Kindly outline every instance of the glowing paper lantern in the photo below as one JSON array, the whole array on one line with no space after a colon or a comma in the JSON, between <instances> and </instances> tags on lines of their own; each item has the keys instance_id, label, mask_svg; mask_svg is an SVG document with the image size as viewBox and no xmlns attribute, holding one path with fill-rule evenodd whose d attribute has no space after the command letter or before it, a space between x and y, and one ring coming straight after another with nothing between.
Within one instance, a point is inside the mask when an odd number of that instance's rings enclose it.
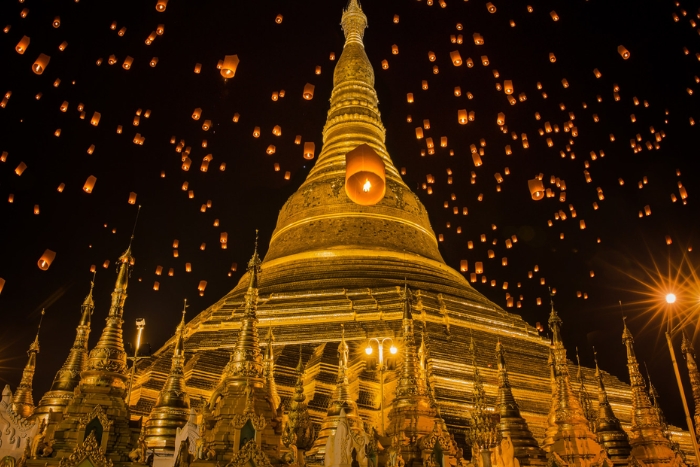
<instances>
[{"instance_id":1,"label":"glowing paper lantern","mask_svg":"<svg viewBox=\"0 0 700 467\"><path fill-rule=\"evenodd\" d=\"M545 191L542 181L537 178L528 181L528 187L531 194L533 200L539 200L544 197Z\"/></svg>"},{"instance_id":2,"label":"glowing paper lantern","mask_svg":"<svg viewBox=\"0 0 700 467\"><path fill-rule=\"evenodd\" d=\"M47 249L45 251L38 261L37 264L39 268L44 271L48 270L50 266L55 258L56 254L54 251Z\"/></svg>"},{"instance_id":3,"label":"glowing paper lantern","mask_svg":"<svg viewBox=\"0 0 700 467\"><path fill-rule=\"evenodd\" d=\"M167 6L168 0L157 0L156 7L155 7L158 12L163 12L165 11Z\"/></svg>"},{"instance_id":4,"label":"glowing paper lantern","mask_svg":"<svg viewBox=\"0 0 700 467\"><path fill-rule=\"evenodd\" d=\"M623 45L619 45L617 49L618 52L622 58L626 60L627 59L630 57L630 53Z\"/></svg>"},{"instance_id":5,"label":"glowing paper lantern","mask_svg":"<svg viewBox=\"0 0 700 467\"><path fill-rule=\"evenodd\" d=\"M32 69L35 74L40 75L42 74L48 65L50 58L49 56L42 53L39 56L33 64Z\"/></svg>"},{"instance_id":6,"label":"glowing paper lantern","mask_svg":"<svg viewBox=\"0 0 700 467\"><path fill-rule=\"evenodd\" d=\"M309 83L305 83L307 84L304 87L303 94L303 98L306 100L310 100L313 98L315 86Z\"/></svg>"},{"instance_id":7,"label":"glowing paper lantern","mask_svg":"<svg viewBox=\"0 0 700 467\"><path fill-rule=\"evenodd\" d=\"M450 52L450 57L454 66L461 66L463 62L460 54L459 51L454 51Z\"/></svg>"},{"instance_id":8,"label":"glowing paper lantern","mask_svg":"<svg viewBox=\"0 0 700 467\"><path fill-rule=\"evenodd\" d=\"M222 66L220 70L221 75L225 78L230 78L234 77L237 67L239 63L238 55L226 55L223 62Z\"/></svg>"},{"instance_id":9,"label":"glowing paper lantern","mask_svg":"<svg viewBox=\"0 0 700 467\"><path fill-rule=\"evenodd\" d=\"M128 199L128 203L133 205L136 201L137 195L135 192L130 192L129 198Z\"/></svg>"},{"instance_id":10,"label":"glowing paper lantern","mask_svg":"<svg viewBox=\"0 0 700 467\"><path fill-rule=\"evenodd\" d=\"M26 51L30 43L30 38L27 36L23 36L22 38L16 46L15 49L17 53L22 54Z\"/></svg>"},{"instance_id":11,"label":"glowing paper lantern","mask_svg":"<svg viewBox=\"0 0 700 467\"><path fill-rule=\"evenodd\" d=\"M16 175L21 176L24 171L26 170L27 166L24 162L20 162L20 164L16 167L15 171Z\"/></svg>"},{"instance_id":12,"label":"glowing paper lantern","mask_svg":"<svg viewBox=\"0 0 700 467\"><path fill-rule=\"evenodd\" d=\"M303 155L305 159L310 160L314 158L315 154L315 143L311 142L305 142L304 145L304 150Z\"/></svg>"},{"instance_id":13,"label":"glowing paper lantern","mask_svg":"<svg viewBox=\"0 0 700 467\"><path fill-rule=\"evenodd\" d=\"M362 144L346 154L346 176L345 191L349 198L354 202L360 205L366 206L373 205L382 200L386 192L385 173L385 164L379 155L368 144Z\"/></svg>"},{"instance_id":14,"label":"glowing paper lantern","mask_svg":"<svg viewBox=\"0 0 700 467\"><path fill-rule=\"evenodd\" d=\"M87 179L83 187L83 191L84 191L89 194L93 192L94 186L96 182L96 177L92 175L90 175Z\"/></svg>"}]
</instances>

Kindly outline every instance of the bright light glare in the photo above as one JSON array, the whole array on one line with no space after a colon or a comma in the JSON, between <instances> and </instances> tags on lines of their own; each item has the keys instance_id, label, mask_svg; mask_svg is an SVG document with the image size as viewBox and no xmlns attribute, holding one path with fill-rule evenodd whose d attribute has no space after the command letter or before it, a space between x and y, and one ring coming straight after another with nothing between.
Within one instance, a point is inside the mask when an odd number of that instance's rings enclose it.
<instances>
[{"instance_id":1,"label":"bright light glare","mask_svg":"<svg viewBox=\"0 0 700 467\"><path fill-rule=\"evenodd\" d=\"M670 293L666 295L666 302L670 304L672 304L676 302L676 295L672 293Z\"/></svg>"},{"instance_id":2,"label":"bright light glare","mask_svg":"<svg viewBox=\"0 0 700 467\"><path fill-rule=\"evenodd\" d=\"M390 348L390 353L392 354L396 354L398 350L395 346L392 345Z\"/></svg>"},{"instance_id":3,"label":"bright light glare","mask_svg":"<svg viewBox=\"0 0 700 467\"><path fill-rule=\"evenodd\" d=\"M370 181L367 178L366 181L363 186L363 190L364 192L368 192L370 191L372 186Z\"/></svg>"},{"instance_id":4,"label":"bright light glare","mask_svg":"<svg viewBox=\"0 0 700 467\"><path fill-rule=\"evenodd\" d=\"M367 355L371 355L373 352L373 350L371 346L368 346L365 350L365 351Z\"/></svg>"}]
</instances>

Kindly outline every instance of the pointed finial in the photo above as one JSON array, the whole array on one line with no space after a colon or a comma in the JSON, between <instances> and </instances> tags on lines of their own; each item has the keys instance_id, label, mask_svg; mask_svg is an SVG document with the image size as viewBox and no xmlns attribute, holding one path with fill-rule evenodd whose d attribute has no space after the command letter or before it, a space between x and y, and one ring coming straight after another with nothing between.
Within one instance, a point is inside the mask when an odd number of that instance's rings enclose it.
<instances>
[{"instance_id":1,"label":"pointed finial","mask_svg":"<svg viewBox=\"0 0 700 467\"><path fill-rule=\"evenodd\" d=\"M598 372L598 367L597 352L595 348L595 346L592 346L593 353L594 357L594 361L596 368L596 372Z\"/></svg>"},{"instance_id":2,"label":"pointed finial","mask_svg":"<svg viewBox=\"0 0 700 467\"><path fill-rule=\"evenodd\" d=\"M43 318L45 314L45 309L42 308L40 320L37 330L36 336L35 339L30 346L29 351L30 352L34 351L38 353L39 351L39 337L41 325L43 321Z\"/></svg>"},{"instance_id":3,"label":"pointed finial","mask_svg":"<svg viewBox=\"0 0 700 467\"><path fill-rule=\"evenodd\" d=\"M302 374L304 370L303 361L302 346L300 343L299 348L299 357L298 364L296 368L298 374Z\"/></svg>"},{"instance_id":4,"label":"pointed finial","mask_svg":"<svg viewBox=\"0 0 700 467\"><path fill-rule=\"evenodd\" d=\"M683 330L682 332L682 342L681 349L684 359L688 357L685 357L689 354L694 358L696 358L695 351L691 341L687 338L687 336Z\"/></svg>"},{"instance_id":5,"label":"pointed finial","mask_svg":"<svg viewBox=\"0 0 700 467\"><path fill-rule=\"evenodd\" d=\"M341 26L344 32L346 39L346 46L350 43L358 43L363 46L362 42L364 31L367 27L367 17L363 12L358 0L350 0L347 5L346 9L343 12L341 20Z\"/></svg>"},{"instance_id":6,"label":"pointed finial","mask_svg":"<svg viewBox=\"0 0 700 467\"><path fill-rule=\"evenodd\" d=\"M127 249L122 254L119 259L119 263L127 263L132 264L134 259L132 255L131 250L132 244L135 236L135 232L140 212L141 206L139 204L135 220L133 225L132 232Z\"/></svg>"}]
</instances>

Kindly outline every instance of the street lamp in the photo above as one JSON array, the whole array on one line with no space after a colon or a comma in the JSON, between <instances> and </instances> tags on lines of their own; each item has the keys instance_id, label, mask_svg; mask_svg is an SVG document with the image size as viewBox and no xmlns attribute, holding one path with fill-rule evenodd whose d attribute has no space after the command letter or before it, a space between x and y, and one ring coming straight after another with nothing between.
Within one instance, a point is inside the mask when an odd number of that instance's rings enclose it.
<instances>
[{"instance_id":1,"label":"street lamp","mask_svg":"<svg viewBox=\"0 0 700 467\"><path fill-rule=\"evenodd\" d=\"M368 356L372 354L374 350L371 343L376 343L378 350L378 368L380 375L380 402L381 424L381 430L382 436L385 432L384 423L384 372L386 369L386 363L384 359L384 348L385 344L390 345L389 349L389 353L393 355L397 354L398 350L394 345L392 337L386 337L384 338L370 338L365 351Z\"/></svg>"},{"instance_id":2,"label":"street lamp","mask_svg":"<svg viewBox=\"0 0 700 467\"><path fill-rule=\"evenodd\" d=\"M700 461L700 452L698 446L698 442L696 438L695 431L685 395L672 341L671 333L676 331L683 323L681 322L675 329L671 330L671 311L669 305L667 313L667 326L665 334L672 362L684 410L689 431L695 454L697 460ZM666 301L670 306L676 302L676 295L672 293L668 293L666 296Z\"/></svg>"},{"instance_id":3,"label":"street lamp","mask_svg":"<svg viewBox=\"0 0 700 467\"><path fill-rule=\"evenodd\" d=\"M140 348L141 335L146 323L144 318L138 318L135 323L137 330L137 338L134 356L129 358L133 361L132 365L132 369L130 377L128 391L126 395L126 402L128 406L130 402L130 395L131 395L136 366L139 359L138 354L139 346Z\"/></svg>"}]
</instances>

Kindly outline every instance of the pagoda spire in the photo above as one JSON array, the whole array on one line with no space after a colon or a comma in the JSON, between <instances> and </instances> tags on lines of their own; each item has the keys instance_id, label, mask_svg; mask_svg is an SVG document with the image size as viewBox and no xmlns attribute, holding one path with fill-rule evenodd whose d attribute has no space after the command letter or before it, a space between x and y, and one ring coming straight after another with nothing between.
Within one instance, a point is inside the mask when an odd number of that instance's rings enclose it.
<instances>
[{"instance_id":1,"label":"pagoda spire","mask_svg":"<svg viewBox=\"0 0 700 467\"><path fill-rule=\"evenodd\" d=\"M184 344L185 340L185 321L187 302L185 298L183 307L181 320L176 329L172 360L170 372L150 413L150 417L145 426L145 439L148 449L158 453L174 453L176 449L175 440L178 429L186 425L189 419L190 400L186 390L186 384L184 374L185 352Z\"/></svg>"},{"instance_id":2,"label":"pagoda spire","mask_svg":"<svg viewBox=\"0 0 700 467\"><path fill-rule=\"evenodd\" d=\"M647 380L649 389L648 391L650 399L651 405L657 413L659 421L663 429L664 435L668 437L668 428L665 417L661 408L659 401L660 397L658 392L652 382L649 370L645 361L644 363L645 369L647 376Z\"/></svg>"},{"instance_id":3,"label":"pagoda spire","mask_svg":"<svg viewBox=\"0 0 700 467\"><path fill-rule=\"evenodd\" d=\"M578 399L585 417L588 421L589 427L595 433L595 422L596 414L592 406L591 400L585 385L585 379L580 362L578 347L575 348L577 364L577 382L579 386L578 391Z\"/></svg>"},{"instance_id":4,"label":"pagoda spire","mask_svg":"<svg viewBox=\"0 0 700 467\"><path fill-rule=\"evenodd\" d=\"M472 448L472 452L481 454L489 451L495 447L500 442L498 427L493 418L486 408L486 395L483 387L483 383L476 360L476 349L473 338L470 336L469 352L470 352L474 378L473 383L473 393L474 407L471 412L472 421L471 426L467 435L467 440Z\"/></svg>"},{"instance_id":5,"label":"pagoda spire","mask_svg":"<svg viewBox=\"0 0 700 467\"><path fill-rule=\"evenodd\" d=\"M627 356L627 364L629 373L632 396L632 416L630 438L630 444L632 448L631 455L637 460L646 464L654 463L660 465L672 463L676 457L671 444L664 434L664 426L659 418L659 414L651 402L647 392L644 378L639 370L639 366L633 346L634 339L626 324L626 318L623 316L623 328L622 341L626 348Z\"/></svg>"},{"instance_id":6,"label":"pagoda spire","mask_svg":"<svg viewBox=\"0 0 700 467\"><path fill-rule=\"evenodd\" d=\"M229 362L224 371L224 379L231 376L238 377L246 377L263 378L263 358L261 350L257 325L258 321L256 312L258 296L258 277L261 271L261 261L258 254L258 231L256 230L255 246L253 255L248 263L248 273L249 277L248 288L244 298L245 306L238 338Z\"/></svg>"},{"instance_id":7,"label":"pagoda spire","mask_svg":"<svg viewBox=\"0 0 700 467\"><path fill-rule=\"evenodd\" d=\"M552 296L549 326L553 336L551 365L553 378L553 394L543 448L552 455L556 454L571 466L586 467L599 464L604 459L605 455L590 428L579 401L574 395L571 384L565 349L561 334L562 321L555 310Z\"/></svg>"},{"instance_id":8,"label":"pagoda spire","mask_svg":"<svg viewBox=\"0 0 700 467\"><path fill-rule=\"evenodd\" d=\"M42 398L34 413L34 418L48 418L49 412L62 413L64 409L69 403L74 394L74 390L80 382L80 373L86 369L88 356L88 340L90 332L91 318L95 308L93 297L94 277L90 284L90 289L81 306L81 315L76 332L76 337L66 360L56 374L50 389Z\"/></svg>"},{"instance_id":9,"label":"pagoda spire","mask_svg":"<svg viewBox=\"0 0 700 467\"><path fill-rule=\"evenodd\" d=\"M274 361L275 359L273 346L274 336L272 326L268 327L267 342L263 363L264 370L263 370L268 390L268 398L272 406L276 409L280 407L281 399L278 393L276 383L274 377Z\"/></svg>"},{"instance_id":10,"label":"pagoda spire","mask_svg":"<svg viewBox=\"0 0 700 467\"><path fill-rule=\"evenodd\" d=\"M288 419L283 430L282 441L285 446L291 448L294 452L294 462L298 465L303 465L305 457L303 452L312 447L315 437L315 430L309 415L304 392L304 375L305 371L302 358L301 345L299 351L299 360L296 370L297 377L291 402L289 404Z\"/></svg>"},{"instance_id":11,"label":"pagoda spire","mask_svg":"<svg viewBox=\"0 0 700 467\"><path fill-rule=\"evenodd\" d=\"M695 408L694 413L694 426L695 424L696 434L700 428L700 372L697 365L695 351L691 342L683 331L682 338L682 343L681 350L686 361L689 375Z\"/></svg>"},{"instance_id":12,"label":"pagoda spire","mask_svg":"<svg viewBox=\"0 0 700 467\"><path fill-rule=\"evenodd\" d=\"M514 448L514 455L519 461L521 465L528 465L538 460L540 464L546 461L544 454L529 428L528 424L521 415L518 405L513 395L509 380L505 356L505 350L499 339L496 345L496 359L498 375L498 390L495 413L499 415L498 429L502 438L510 438Z\"/></svg>"},{"instance_id":13,"label":"pagoda spire","mask_svg":"<svg viewBox=\"0 0 700 467\"><path fill-rule=\"evenodd\" d=\"M595 422L595 431L599 442L603 447L612 463L616 465L628 465L631 448L628 436L622 427L620 421L615 415L609 402L603 379L603 375L598 365L597 354L594 348L595 371L595 375L598 385L598 413Z\"/></svg>"},{"instance_id":14,"label":"pagoda spire","mask_svg":"<svg viewBox=\"0 0 700 467\"><path fill-rule=\"evenodd\" d=\"M90 351L87 366L87 371L96 378L100 377L100 372L108 372L117 375L112 383L114 387L121 387L126 381L127 359L123 341L123 320L124 306L127 295L128 282L135 260L132 254L130 241L129 245L119 258L117 264L117 277L111 297L111 303L105 326L96 346Z\"/></svg>"},{"instance_id":15,"label":"pagoda spire","mask_svg":"<svg viewBox=\"0 0 700 467\"><path fill-rule=\"evenodd\" d=\"M359 415L355 396L351 393L349 381L349 347L345 339L345 328L341 323L341 339L337 347L338 359L338 370L335 388L330 396L330 401L326 415L322 423L317 437L309 451L307 457L322 463L326 450L328 438L333 435L342 418L346 418L349 425L353 430L362 431L363 422Z\"/></svg>"},{"instance_id":16,"label":"pagoda spire","mask_svg":"<svg viewBox=\"0 0 700 467\"><path fill-rule=\"evenodd\" d=\"M41 316L36 335L27 352L28 360L23 370L22 377L20 382L14 394L11 406L12 411L17 415L23 418L29 418L33 413L35 408L32 393L33 379L36 368L36 357L40 350L39 345L39 336L41 324L46 311L42 308Z\"/></svg>"},{"instance_id":17,"label":"pagoda spire","mask_svg":"<svg viewBox=\"0 0 700 467\"><path fill-rule=\"evenodd\" d=\"M258 231L256 230L254 253L248 263L248 286L244 298L245 303L238 338L232 352L230 360L224 369L222 379L212 395L205 413L205 422L214 428L206 432L206 441L216 454L218 460L230 461L244 455L245 449L253 449L265 455L274 464L279 463L280 419L277 408L270 397L269 378L265 377L263 357L257 325L258 282L261 271L261 262L258 252ZM253 447L245 446L254 439Z\"/></svg>"}]
</instances>

